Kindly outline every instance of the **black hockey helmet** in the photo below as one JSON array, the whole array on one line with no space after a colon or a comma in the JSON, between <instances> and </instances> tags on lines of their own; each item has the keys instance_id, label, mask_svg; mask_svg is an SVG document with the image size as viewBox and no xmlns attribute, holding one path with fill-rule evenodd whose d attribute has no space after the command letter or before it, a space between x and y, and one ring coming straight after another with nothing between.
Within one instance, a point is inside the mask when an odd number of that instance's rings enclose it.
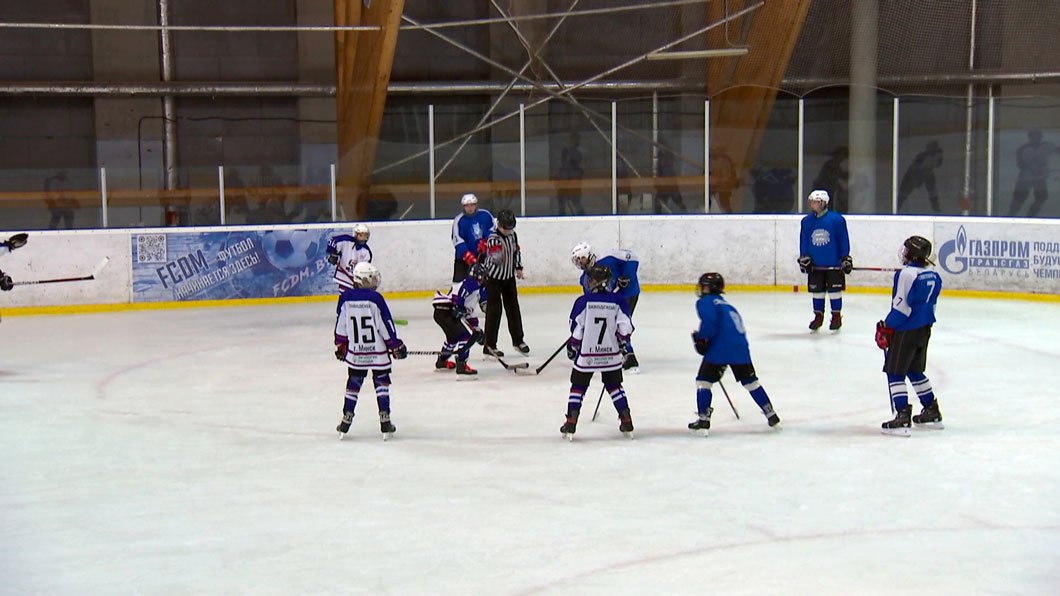
<instances>
[{"instance_id":1,"label":"black hockey helmet","mask_svg":"<svg viewBox=\"0 0 1060 596\"><path fill-rule=\"evenodd\" d=\"M498 213L497 222L498 227L502 227L508 229L514 229L516 225L516 218L514 212L509 209L503 209Z\"/></svg>"},{"instance_id":2,"label":"black hockey helmet","mask_svg":"<svg viewBox=\"0 0 1060 596\"><path fill-rule=\"evenodd\" d=\"M932 248L931 242L927 239L921 236L914 235L904 240L902 253L903 263L917 263L923 265L927 264Z\"/></svg>"},{"instance_id":3,"label":"black hockey helmet","mask_svg":"<svg viewBox=\"0 0 1060 596\"><path fill-rule=\"evenodd\" d=\"M590 292L602 292L607 291L612 275L610 269L601 265L593 265L586 270Z\"/></svg>"},{"instance_id":4,"label":"black hockey helmet","mask_svg":"<svg viewBox=\"0 0 1060 596\"><path fill-rule=\"evenodd\" d=\"M706 294L720 294L724 292L725 282L723 277L720 273L714 272L709 272L701 275L698 281L697 294L699 296Z\"/></svg>"},{"instance_id":5,"label":"black hockey helmet","mask_svg":"<svg viewBox=\"0 0 1060 596\"><path fill-rule=\"evenodd\" d=\"M488 272L485 266L481 263L476 262L471 267L467 276L476 280L480 285L486 282Z\"/></svg>"}]
</instances>

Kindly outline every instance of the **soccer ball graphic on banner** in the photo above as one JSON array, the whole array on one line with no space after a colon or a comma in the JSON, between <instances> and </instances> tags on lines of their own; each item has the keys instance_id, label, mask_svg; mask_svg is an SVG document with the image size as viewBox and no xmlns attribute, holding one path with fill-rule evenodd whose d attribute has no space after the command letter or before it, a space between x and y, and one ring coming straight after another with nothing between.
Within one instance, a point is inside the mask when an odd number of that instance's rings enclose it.
<instances>
[{"instance_id":1,"label":"soccer ball graphic on banner","mask_svg":"<svg viewBox=\"0 0 1060 596\"><path fill-rule=\"evenodd\" d=\"M313 261L320 248L319 233L312 231L297 229L279 229L265 232L262 237L262 245L267 260L278 269L287 270L300 270Z\"/></svg>"}]
</instances>

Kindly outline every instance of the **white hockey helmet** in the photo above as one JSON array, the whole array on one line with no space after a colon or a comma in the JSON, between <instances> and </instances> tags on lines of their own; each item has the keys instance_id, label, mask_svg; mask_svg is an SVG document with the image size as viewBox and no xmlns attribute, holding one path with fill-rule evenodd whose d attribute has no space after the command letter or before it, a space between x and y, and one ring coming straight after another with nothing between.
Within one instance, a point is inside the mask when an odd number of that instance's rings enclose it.
<instances>
[{"instance_id":1,"label":"white hockey helmet","mask_svg":"<svg viewBox=\"0 0 1060 596\"><path fill-rule=\"evenodd\" d=\"M830 203L830 198L829 193L825 190L814 190L809 194L808 201L821 201L826 206Z\"/></svg>"},{"instance_id":2,"label":"white hockey helmet","mask_svg":"<svg viewBox=\"0 0 1060 596\"><path fill-rule=\"evenodd\" d=\"M467 193L462 196L461 201L461 206L472 205L478 205L478 199L476 195L472 193Z\"/></svg>"},{"instance_id":3,"label":"white hockey helmet","mask_svg":"<svg viewBox=\"0 0 1060 596\"><path fill-rule=\"evenodd\" d=\"M354 268L353 273L353 278L358 288L375 289L381 284L381 275L377 267L368 262L358 262Z\"/></svg>"},{"instance_id":4,"label":"white hockey helmet","mask_svg":"<svg viewBox=\"0 0 1060 596\"><path fill-rule=\"evenodd\" d=\"M586 242L582 242L573 247L571 254L571 260L575 267L585 270L594 265L596 261L596 256L590 245Z\"/></svg>"},{"instance_id":5,"label":"white hockey helmet","mask_svg":"<svg viewBox=\"0 0 1060 596\"><path fill-rule=\"evenodd\" d=\"M370 237L370 231L367 225L362 223L358 223L353 228L353 232L355 237L357 241L362 243L366 243Z\"/></svg>"}]
</instances>

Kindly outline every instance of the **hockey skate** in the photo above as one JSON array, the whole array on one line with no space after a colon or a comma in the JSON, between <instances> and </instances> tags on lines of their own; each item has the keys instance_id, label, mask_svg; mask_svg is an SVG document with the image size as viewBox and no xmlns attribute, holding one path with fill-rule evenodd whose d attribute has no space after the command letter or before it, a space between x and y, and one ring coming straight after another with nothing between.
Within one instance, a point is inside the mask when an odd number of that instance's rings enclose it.
<instances>
[{"instance_id":1,"label":"hockey skate","mask_svg":"<svg viewBox=\"0 0 1060 596\"><path fill-rule=\"evenodd\" d=\"M639 363L634 353L631 352L625 355L623 363L623 369L633 374L636 374L640 372L639 367Z\"/></svg>"},{"instance_id":2,"label":"hockey skate","mask_svg":"<svg viewBox=\"0 0 1060 596\"><path fill-rule=\"evenodd\" d=\"M632 439L634 427L632 422L629 408L626 408L619 412L619 418L620 424L619 429L626 438Z\"/></svg>"},{"instance_id":3,"label":"hockey skate","mask_svg":"<svg viewBox=\"0 0 1060 596\"><path fill-rule=\"evenodd\" d=\"M435 368L436 372L446 372L455 369L455 364L449 360L449 356L443 355L445 354L440 354L437 359L435 364Z\"/></svg>"},{"instance_id":4,"label":"hockey skate","mask_svg":"<svg viewBox=\"0 0 1060 596\"><path fill-rule=\"evenodd\" d=\"M483 356L489 358L504 358L504 353L496 348L489 346L485 346L483 350Z\"/></svg>"},{"instance_id":5,"label":"hockey skate","mask_svg":"<svg viewBox=\"0 0 1060 596\"><path fill-rule=\"evenodd\" d=\"M766 418L767 422L770 427L775 427L779 424L780 420L779 416L775 412L771 403L767 403L762 409L762 411Z\"/></svg>"},{"instance_id":6,"label":"hockey skate","mask_svg":"<svg viewBox=\"0 0 1060 596\"><path fill-rule=\"evenodd\" d=\"M898 411L894 419L881 424L881 433L895 436L900 436L907 437L911 436L911 416L912 406L908 405Z\"/></svg>"},{"instance_id":7,"label":"hockey skate","mask_svg":"<svg viewBox=\"0 0 1060 596\"><path fill-rule=\"evenodd\" d=\"M340 434L340 441L348 431L351 425L354 414L350 411L344 411L342 418L336 429Z\"/></svg>"},{"instance_id":8,"label":"hockey skate","mask_svg":"<svg viewBox=\"0 0 1060 596\"><path fill-rule=\"evenodd\" d=\"M458 359L454 366L455 367L458 380L473 380L477 379L478 371L467 365L467 361Z\"/></svg>"},{"instance_id":9,"label":"hockey skate","mask_svg":"<svg viewBox=\"0 0 1060 596\"><path fill-rule=\"evenodd\" d=\"M912 416L912 421L915 426L922 429L941 430L945 428L942 422L942 417L938 407L937 399L930 404L924 406L920 414Z\"/></svg>"},{"instance_id":10,"label":"hockey skate","mask_svg":"<svg viewBox=\"0 0 1060 596\"><path fill-rule=\"evenodd\" d=\"M565 439L571 442L576 431L577 421L581 410L575 410L567 415L565 423L561 426L560 431Z\"/></svg>"},{"instance_id":11,"label":"hockey skate","mask_svg":"<svg viewBox=\"0 0 1060 596\"><path fill-rule=\"evenodd\" d=\"M380 427L384 441L388 441L392 437L394 432L396 432L396 428L392 423L390 419L390 411L380 411L379 413Z\"/></svg>"},{"instance_id":12,"label":"hockey skate","mask_svg":"<svg viewBox=\"0 0 1060 596\"><path fill-rule=\"evenodd\" d=\"M832 311L831 322L830 320L829 329L834 331L840 329L842 325L842 317L841 312L837 311Z\"/></svg>"},{"instance_id":13,"label":"hockey skate","mask_svg":"<svg viewBox=\"0 0 1060 596\"><path fill-rule=\"evenodd\" d=\"M814 319L810 322L809 327L810 331L815 331L819 329L823 324L824 319L824 315L823 311L814 311Z\"/></svg>"},{"instance_id":14,"label":"hockey skate","mask_svg":"<svg viewBox=\"0 0 1060 596\"><path fill-rule=\"evenodd\" d=\"M698 419L688 424L688 428L695 433L705 437L709 436L710 420L713 410L713 408L708 408L706 412L697 414Z\"/></svg>"},{"instance_id":15,"label":"hockey skate","mask_svg":"<svg viewBox=\"0 0 1060 596\"><path fill-rule=\"evenodd\" d=\"M523 355L529 354L530 350L529 346L524 342L520 342L517 344L513 344L516 349Z\"/></svg>"}]
</instances>

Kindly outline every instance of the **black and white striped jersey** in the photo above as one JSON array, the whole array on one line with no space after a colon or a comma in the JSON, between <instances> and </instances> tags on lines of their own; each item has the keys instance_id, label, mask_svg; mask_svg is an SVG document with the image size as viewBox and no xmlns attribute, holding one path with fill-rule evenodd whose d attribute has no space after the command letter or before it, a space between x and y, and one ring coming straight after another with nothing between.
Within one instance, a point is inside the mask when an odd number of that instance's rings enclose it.
<instances>
[{"instance_id":1,"label":"black and white striped jersey","mask_svg":"<svg viewBox=\"0 0 1060 596\"><path fill-rule=\"evenodd\" d=\"M490 279L506 280L515 277L517 270L522 269L521 254L516 232L512 230L507 236L495 231L489 237L486 244L486 256L485 263Z\"/></svg>"}]
</instances>

